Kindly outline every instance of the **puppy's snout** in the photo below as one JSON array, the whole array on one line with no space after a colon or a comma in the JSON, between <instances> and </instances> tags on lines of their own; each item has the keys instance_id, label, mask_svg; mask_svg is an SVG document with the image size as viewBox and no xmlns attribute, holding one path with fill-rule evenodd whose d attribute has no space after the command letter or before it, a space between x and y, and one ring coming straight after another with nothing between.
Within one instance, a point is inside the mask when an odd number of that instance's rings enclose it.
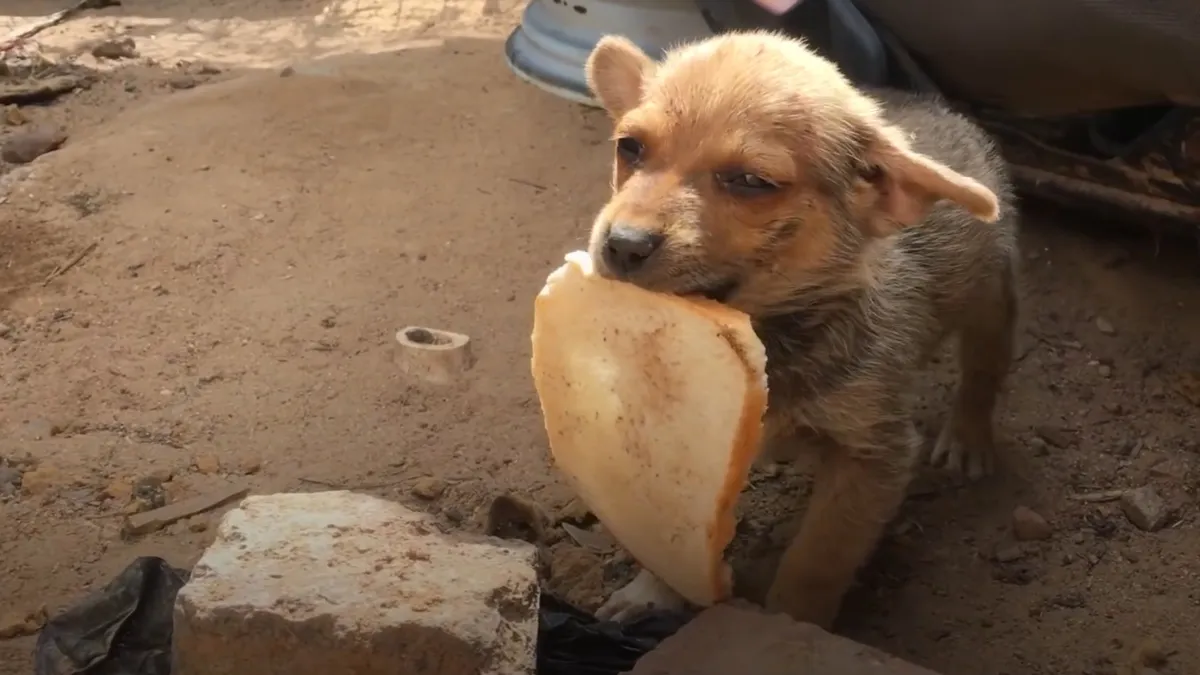
<instances>
[{"instance_id":1,"label":"puppy's snout","mask_svg":"<svg viewBox=\"0 0 1200 675\"><path fill-rule=\"evenodd\" d=\"M642 268L661 246L665 239L663 235L643 229L615 223L610 229L604 242L603 257L606 265L619 276L626 277L635 273Z\"/></svg>"}]
</instances>

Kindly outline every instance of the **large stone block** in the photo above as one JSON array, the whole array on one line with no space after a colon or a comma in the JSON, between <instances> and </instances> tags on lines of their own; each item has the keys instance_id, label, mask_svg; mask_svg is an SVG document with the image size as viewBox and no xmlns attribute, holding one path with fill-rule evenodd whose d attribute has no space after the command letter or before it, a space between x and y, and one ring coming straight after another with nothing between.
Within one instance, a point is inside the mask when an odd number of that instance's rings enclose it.
<instances>
[{"instance_id":1,"label":"large stone block","mask_svg":"<svg viewBox=\"0 0 1200 675\"><path fill-rule=\"evenodd\" d=\"M383 499L342 491L248 497L222 520L215 543L204 553L175 603L174 675L530 675L534 674L539 596L535 547L524 543L442 532L432 518Z\"/></svg>"},{"instance_id":2,"label":"large stone block","mask_svg":"<svg viewBox=\"0 0 1200 675\"><path fill-rule=\"evenodd\" d=\"M827 675L937 675L931 671L914 665L870 647L831 634L813 625L798 623L783 615L770 615L750 606L733 604L710 607L650 653L640 659L628 675Z\"/></svg>"}]
</instances>

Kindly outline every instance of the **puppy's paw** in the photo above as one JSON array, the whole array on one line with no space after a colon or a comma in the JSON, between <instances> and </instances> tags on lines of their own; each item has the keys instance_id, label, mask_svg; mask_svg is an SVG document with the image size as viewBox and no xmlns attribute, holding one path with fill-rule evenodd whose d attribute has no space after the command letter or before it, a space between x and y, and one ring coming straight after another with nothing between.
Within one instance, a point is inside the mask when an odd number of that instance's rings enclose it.
<instances>
[{"instance_id":1,"label":"puppy's paw","mask_svg":"<svg viewBox=\"0 0 1200 675\"><path fill-rule=\"evenodd\" d=\"M650 572L643 568L631 582L613 593L609 598L596 612L596 617L602 620L621 622L633 620L648 612L656 610L676 611L684 609L687 604L685 599Z\"/></svg>"},{"instance_id":2,"label":"puppy's paw","mask_svg":"<svg viewBox=\"0 0 1200 675\"><path fill-rule=\"evenodd\" d=\"M993 473L995 453L989 427L972 427L963 420L952 415L940 432L929 459L930 464L964 476L971 481L979 480Z\"/></svg>"}]
</instances>

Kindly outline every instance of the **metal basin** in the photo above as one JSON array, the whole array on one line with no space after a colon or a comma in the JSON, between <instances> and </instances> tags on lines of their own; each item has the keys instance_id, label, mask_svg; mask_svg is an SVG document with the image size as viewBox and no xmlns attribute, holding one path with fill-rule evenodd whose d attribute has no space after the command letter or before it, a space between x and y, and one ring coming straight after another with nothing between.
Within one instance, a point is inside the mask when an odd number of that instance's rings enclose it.
<instances>
[{"instance_id":1,"label":"metal basin","mask_svg":"<svg viewBox=\"0 0 1200 675\"><path fill-rule=\"evenodd\" d=\"M694 0L531 0L523 13L522 22L508 37L505 47L506 61L515 74L534 85L563 98L591 106L598 105L586 83L584 64L595 44L606 34L619 34L633 41L655 59L671 46L711 35L712 31Z\"/></svg>"}]
</instances>

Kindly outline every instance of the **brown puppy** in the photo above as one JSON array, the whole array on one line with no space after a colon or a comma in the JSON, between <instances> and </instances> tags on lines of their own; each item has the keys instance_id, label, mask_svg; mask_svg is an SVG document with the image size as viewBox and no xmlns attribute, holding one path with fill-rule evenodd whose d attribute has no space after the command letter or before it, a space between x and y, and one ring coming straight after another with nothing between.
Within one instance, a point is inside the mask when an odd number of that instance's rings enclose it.
<instances>
[{"instance_id":1,"label":"brown puppy","mask_svg":"<svg viewBox=\"0 0 1200 675\"><path fill-rule=\"evenodd\" d=\"M948 335L957 336L962 375L956 398L931 458L977 479L992 469L994 403L1011 361L1014 334L1016 219L1004 166L987 137L973 124L933 101L895 92L863 93L799 40L765 32L727 34L678 48L657 64L630 42L611 35L600 42L587 62L588 83L615 122L614 195L595 221L589 249L602 274L657 291L708 296L749 313L767 350L770 395L767 431L795 446L821 453L821 468L798 535L784 553L767 599L768 607L826 627L832 623L848 588L902 501L922 446L912 422L910 396L914 373ZM654 575L645 572L602 607L601 616L621 619L649 606L680 602Z\"/></svg>"}]
</instances>

